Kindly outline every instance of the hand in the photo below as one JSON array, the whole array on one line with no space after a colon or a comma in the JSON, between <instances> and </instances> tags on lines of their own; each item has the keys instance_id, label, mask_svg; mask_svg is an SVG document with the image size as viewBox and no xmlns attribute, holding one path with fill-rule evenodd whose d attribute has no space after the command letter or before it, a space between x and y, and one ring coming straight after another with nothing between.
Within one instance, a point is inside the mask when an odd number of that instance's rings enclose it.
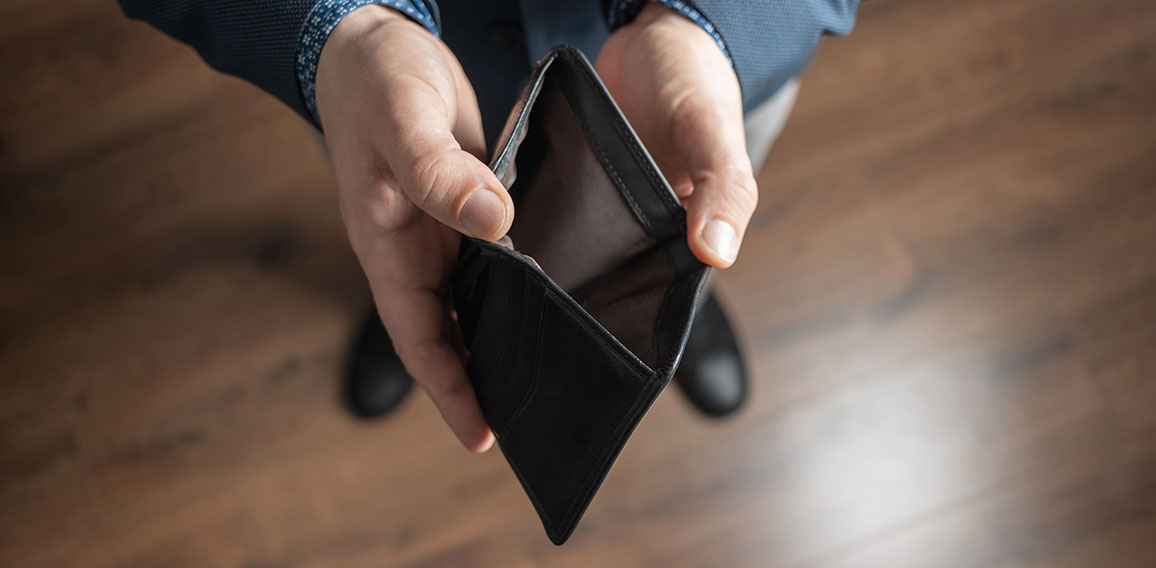
<instances>
[{"instance_id":1,"label":"hand","mask_svg":"<svg viewBox=\"0 0 1156 568\"><path fill-rule=\"evenodd\" d=\"M321 54L317 74L317 103L339 189L341 210L352 246L367 277L382 321L406 369L430 396L452 430L467 448L481 453L491 446L494 438L483 417L463 365L463 352L448 297L448 279L457 255L460 237L455 230L489 241L504 236L513 219L513 204L507 192L481 159L485 156L484 139L476 97L455 57L440 40L392 9L374 5L355 10L335 28Z\"/></svg>"},{"instance_id":2,"label":"hand","mask_svg":"<svg viewBox=\"0 0 1156 568\"><path fill-rule=\"evenodd\" d=\"M647 4L634 22L615 31L604 45L595 64L599 74L688 210L688 239L690 248L701 262L723 269L733 264L747 225L757 203L757 188L745 146L741 93L737 77L719 47L701 27L660 4Z\"/></svg>"}]
</instances>

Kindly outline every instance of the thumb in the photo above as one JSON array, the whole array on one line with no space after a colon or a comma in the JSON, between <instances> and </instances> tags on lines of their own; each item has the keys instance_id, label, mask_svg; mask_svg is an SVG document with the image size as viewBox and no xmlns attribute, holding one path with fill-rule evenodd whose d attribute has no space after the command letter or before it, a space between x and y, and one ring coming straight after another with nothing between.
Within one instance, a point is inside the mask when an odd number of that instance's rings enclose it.
<instances>
[{"instance_id":1,"label":"thumb","mask_svg":"<svg viewBox=\"0 0 1156 568\"><path fill-rule=\"evenodd\" d=\"M405 119L397 121L400 127L392 130L397 133L382 151L406 196L419 208L442 223L460 232L483 240L494 241L503 236L508 230L513 218L513 203L507 191L486 164L462 148L452 131L450 121L435 105L406 105L395 110Z\"/></svg>"},{"instance_id":2,"label":"thumb","mask_svg":"<svg viewBox=\"0 0 1156 568\"><path fill-rule=\"evenodd\" d=\"M728 268L735 260L745 231L757 204L758 190L745 149L741 147L713 157L701 167L691 169L691 178L694 188L688 204L688 239L691 250L701 262L719 268Z\"/></svg>"}]
</instances>

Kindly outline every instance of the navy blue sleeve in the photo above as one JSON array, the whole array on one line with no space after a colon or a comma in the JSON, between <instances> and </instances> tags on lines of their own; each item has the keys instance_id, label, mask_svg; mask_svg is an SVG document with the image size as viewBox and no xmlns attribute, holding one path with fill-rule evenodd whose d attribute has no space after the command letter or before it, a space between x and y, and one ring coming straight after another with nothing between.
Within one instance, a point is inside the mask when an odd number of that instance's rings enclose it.
<instances>
[{"instance_id":1,"label":"navy blue sleeve","mask_svg":"<svg viewBox=\"0 0 1156 568\"><path fill-rule=\"evenodd\" d=\"M384 4L398 9L436 34L438 12L432 1L422 0L119 0L127 16L145 20L170 36L195 48L205 61L215 69L247 80L277 97L310 121L317 124L313 95L313 81L320 52L328 35L344 15L359 7L369 4Z\"/></svg>"},{"instance_id":2,"label":"navy blue sleeve","mask_svg":"<svg viewBox=\"0 0 1156 568\"><path fill-rule=\"evenodd\" d=\"M731 61L742 87L744 106L747 111L771 97L786 82L800 73L809 62L822 36L826 34L844 35L851 32L860 0L773 0L751 1L721 0L657 0L696 22L712 35ZM610 9L610 24L613 29L632 21L645 4L647 0L613 0Z\"/></svg>"}]
</instances>

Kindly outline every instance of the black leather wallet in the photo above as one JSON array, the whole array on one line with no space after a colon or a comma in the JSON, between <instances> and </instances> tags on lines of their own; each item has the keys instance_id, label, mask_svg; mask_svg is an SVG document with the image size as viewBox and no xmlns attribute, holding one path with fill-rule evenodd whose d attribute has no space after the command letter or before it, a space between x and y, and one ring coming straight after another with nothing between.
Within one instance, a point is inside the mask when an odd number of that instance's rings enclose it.
<instances>
[{"instance_id":1,"label":"black leather wallet","mask_svg":"<svg viewBox=\"0 0 1156 568\"><path fill-rule=\"evenodd\" d=\"M540 516L551 542L561 545L568 539L637 424L669 381L680 359L709 270L687 248L685 210L584 56L572 47L557 47L540 61L500 136L491 167L515 199L516 218L503 245L464 237L453 282L453 299L469 356L467 369L483 411L506 458Z\"/></svg>"}]
</instances>

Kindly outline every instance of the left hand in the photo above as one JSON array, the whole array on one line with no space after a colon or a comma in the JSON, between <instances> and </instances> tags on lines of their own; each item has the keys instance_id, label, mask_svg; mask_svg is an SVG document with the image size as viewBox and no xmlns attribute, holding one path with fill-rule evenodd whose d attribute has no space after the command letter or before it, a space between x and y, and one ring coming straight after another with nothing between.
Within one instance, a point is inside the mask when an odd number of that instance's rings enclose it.
<instances>
[{"instance_id":1,"label":"left hand","mask_svg":"<svg viewBox=\"0 0 1156 568\"><path fill-rule=\"evenodd\" d=\"M598 73L687 208L689 247L700 261L723 269L734 263L744 232L757 204L758 193L749 158L746 152L741 93L737 77L717 44L701 27L660 4L648 4L633 22L612 33L601 50L595 65Z\"/></svg>"}]
</instances>

